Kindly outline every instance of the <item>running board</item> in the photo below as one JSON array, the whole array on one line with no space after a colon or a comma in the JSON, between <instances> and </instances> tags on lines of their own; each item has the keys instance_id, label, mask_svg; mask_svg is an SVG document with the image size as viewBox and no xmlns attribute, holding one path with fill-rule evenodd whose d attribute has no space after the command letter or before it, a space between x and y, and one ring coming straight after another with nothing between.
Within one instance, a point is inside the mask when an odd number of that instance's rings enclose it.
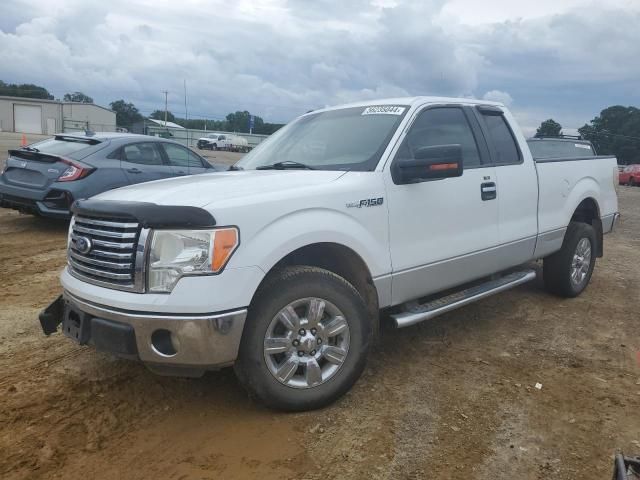
<instances>
[{"instance_id":1,"label":"running board","mask_svg":"<svg viewBox=\"0 0 640 480\"><path fill-rule=\"evenodd\" d=\"M435 317L498 293L536 279L536 271L528 269L511 273L504 276L436 299L423 304L417 304L403 312L391 315L395 322L396 327L400 328L412 325Z\"/></svg>"}]
</instances>

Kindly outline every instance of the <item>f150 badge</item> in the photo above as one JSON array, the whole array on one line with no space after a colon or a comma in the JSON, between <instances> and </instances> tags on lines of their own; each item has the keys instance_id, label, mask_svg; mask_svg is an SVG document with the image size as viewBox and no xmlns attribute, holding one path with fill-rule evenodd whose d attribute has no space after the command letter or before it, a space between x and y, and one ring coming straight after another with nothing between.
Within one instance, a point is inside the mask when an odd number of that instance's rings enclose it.
<instances>
[{"instance_id":1,"label":"f150 badge","mask_svg":"<svg viewBox=\"0 0 640 480\"><path fill-rule=\"evenodd\" d=\"M383 203L383 197L378 197L380 198L363 199L357 202L351 202L346 204L346 208L357 208L370 207L381 206Z\"/></svg>"}]
</instances>

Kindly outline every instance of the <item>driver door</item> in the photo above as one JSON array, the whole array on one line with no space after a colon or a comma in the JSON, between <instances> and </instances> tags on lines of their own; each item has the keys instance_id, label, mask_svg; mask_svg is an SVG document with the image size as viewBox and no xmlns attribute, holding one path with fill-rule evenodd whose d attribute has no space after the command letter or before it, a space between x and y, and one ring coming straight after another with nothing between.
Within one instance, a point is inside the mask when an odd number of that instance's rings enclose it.
<instances>
[{"instance_id":1,"label":"driver door","mask_svg":"<svg viewBox=\"0 0 640 480\"><path fill-rule=\"evenodd\" d=\"M394 157L393 162L403 159L413 159L413 152L422 147L460 144L463 156L463 176L405 184L395 184L388 166L385 176L389 213L391 258L393 267L392 280L392 303L397 305L492 273L491 250L499 242L498 217L498 203L495 197L495 168L483 164L489 164L489 154L476 119L462 106L428 106L416 114Z\"/></svg>"}]
</instances>

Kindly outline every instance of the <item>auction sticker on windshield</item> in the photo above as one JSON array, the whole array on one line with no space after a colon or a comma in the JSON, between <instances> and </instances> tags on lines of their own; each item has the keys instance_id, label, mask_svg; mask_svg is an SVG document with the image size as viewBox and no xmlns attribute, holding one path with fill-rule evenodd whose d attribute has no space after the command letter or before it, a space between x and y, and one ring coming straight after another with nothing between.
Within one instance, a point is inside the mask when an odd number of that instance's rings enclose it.
<instances>
[{"instance_id":1,"label":"auction sticker on windshield","mask_svg":"<svg viewBox=\"0 0 640 480\"><path fill-rule=\"evenodd\" d=\"M401 115L405 112L405 107L388 105L384 105L380 106L372 106L365 108L361 115L387 114L385 115Z\"/></svg>"}]
</instances>

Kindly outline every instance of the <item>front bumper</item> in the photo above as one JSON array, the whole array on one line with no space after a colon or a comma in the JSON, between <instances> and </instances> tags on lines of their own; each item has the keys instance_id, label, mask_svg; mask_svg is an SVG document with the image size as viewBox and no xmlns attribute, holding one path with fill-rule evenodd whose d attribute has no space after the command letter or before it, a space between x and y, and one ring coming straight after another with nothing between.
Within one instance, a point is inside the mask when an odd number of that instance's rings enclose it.
<instances>
[{"instance_id":1,"label":"front bumper","mask_svg":"<svg viewBox=\"0 0 640 480\"><path fill-rule=\"evenodd\" d=\"M246 308L222 313L200 314L165 314L122 310L93 303L75 296L66 291L61 297L42 313L40 318L45 334L52 333L61 322L64 334L81 344L91 344L99 350L106 351L121 357L140 360L152 370L161 374L196 376L211 370L232 364L236 360L247 312Z\"/></svg>"}]
</instances>

